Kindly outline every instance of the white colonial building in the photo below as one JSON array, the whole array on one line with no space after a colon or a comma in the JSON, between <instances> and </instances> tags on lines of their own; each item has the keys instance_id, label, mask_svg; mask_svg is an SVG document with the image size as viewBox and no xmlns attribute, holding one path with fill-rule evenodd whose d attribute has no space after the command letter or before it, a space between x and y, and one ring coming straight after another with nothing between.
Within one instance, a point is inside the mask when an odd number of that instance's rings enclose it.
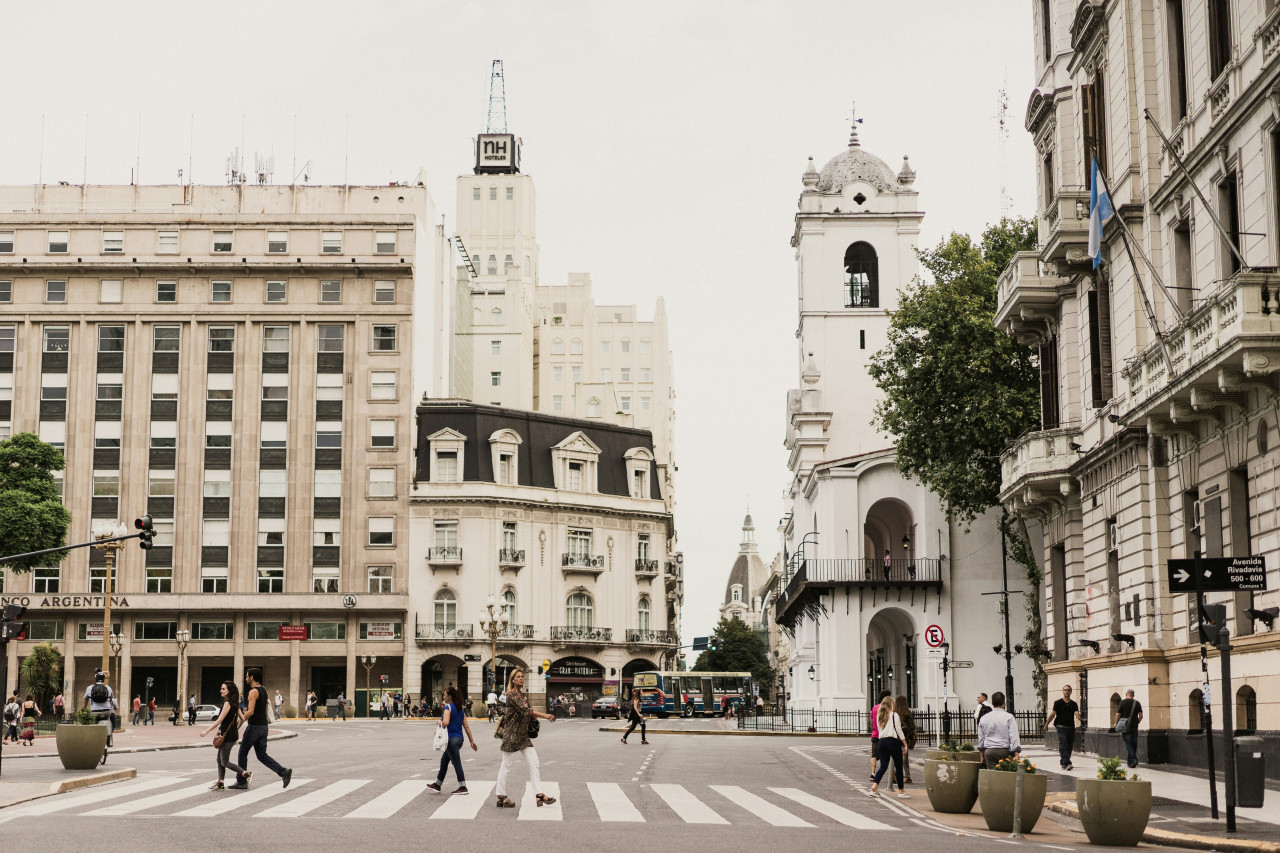
<instances>
[{"instance_id":1,"label":"white colonial building","mask_svg":"<svg viewBox=\"0 0 1280 853\"><path fill-rule=\"evenodd\" d=\"M1004 636L997 597L982 595L1001 590L1001 545L994 512L978 520L968 533L949 522L935 495L898 472L892 440L870 426L879 392L866 370L872 355L886 343L890 312L897 306L898 294L917 272L915 249L923 215L907 158L898 172L860 146L855 129L847 148L818 171L811 160L804 176L793 238L798 276L799 388L788 393L786 438L791 476L781 538L787 559L766 603L778 624L793 632L787 647L774 653L786 666L792 708L869 709L883 689L908 696L913 707L940 707L944 698L937 658L929 655L929 640L949 642L950 658L974 662L949 684L953 709L957 692L968 704L979 689L991 693L1004 687L1004 661L991 650ZM1035 705L1027 659L1014 658L1018 707ZM1025 619L1018 595L1013 597L1013 637L1023 636Z\"/></svg>"}]
</instances>

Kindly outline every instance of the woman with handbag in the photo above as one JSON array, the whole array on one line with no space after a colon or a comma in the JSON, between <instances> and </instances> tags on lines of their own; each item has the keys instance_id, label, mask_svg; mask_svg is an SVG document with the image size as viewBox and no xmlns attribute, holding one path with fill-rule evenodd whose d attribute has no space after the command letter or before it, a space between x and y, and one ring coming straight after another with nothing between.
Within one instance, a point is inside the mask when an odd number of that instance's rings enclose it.
<instances>
[{"instance_id":1,"label":"woman with handbag","mask_svg":"<svg viewBox=\"0 0 1280 853\"><path fill-rule=\"evenodd\" d=\"M200 734L201 738L217 727L218 733L212 741L217 753L217 761L218 777L216 782L210 786L210 790L223 790L226 770L230 769L238 775L243 774L247 780L250 775L234 764L230 763L230 755L239 738L239 728L243 719L240 707L240 698L238 689L233 681L223 681L219 692L225 702L217 719Z\"/></svg>"},{"instance_id":2,"label":"woman with handbag","mask_svg":"<svg viewBox=\"0 0 1280 853\"><path fill-rule=\"evenodd\" d=\"M471 732L465 711L459 700L459 689L451 685L445 690L445 703L441 721L436 736L437 744L433 746L438 750L443 750L437 780L426 787L439 794L450 764L452 763L460 786L452 792L456 794L468 794L460 755L464 729L473 751L477 751L478 747ZM438 745L442 733L445 737L445 745Z\"/></svg>"},{"instance_id":3,"label":"woman with handbag","mask_svg":"<svg viewBox=\"0 0 1280 853\"><path fill-rule=\"evenodd\" d=\"M898 787L898 798L903 799L911 798L903 789L904 783L902 770L903 746L905 740L900 717L894 709L894 700L888 696L881 702L876 714L879 731L878 745L880 765L874 777L870 792L871 796L879 796L879 785L892 761ZM890 788L894 780L890 779Z\"/></svg>"},{"instance_id":4,"label":"woman with handbag","mask_svg":"<svg viewBox=\"0 0 1280 853\"><path fill-rule=\"evenodd\" d=\"M904 738L903 745L903 768L904 782L908 784L912 783L909 760L909 751L915 748L917 740L916 726L906 695L899 695L895 701L895 710L899 717Z\"/></svg>"},{"instance_id":5,"label":"woman with handbag","mask_svg":"<svg viewBox=\"0 0 1280 853\"><path fill-rule=\"evenodd\" d=\"M506 796L507 778L512 759L517 755L522 755L529 766L530 783L535 791L537 807L554 804L557 800L542 793L538 757L531 741L538 734L539 718L554 722L555 718L553 714L540 713L532 709L523 691L525 678L523 670L517 668L510 674L505 695L505 711L499 727L502 731L501 737L502 763L498 774L495 791L497 797L496 806L500 808L512 808L517 804Z\"/></svg>"}]
</instances>

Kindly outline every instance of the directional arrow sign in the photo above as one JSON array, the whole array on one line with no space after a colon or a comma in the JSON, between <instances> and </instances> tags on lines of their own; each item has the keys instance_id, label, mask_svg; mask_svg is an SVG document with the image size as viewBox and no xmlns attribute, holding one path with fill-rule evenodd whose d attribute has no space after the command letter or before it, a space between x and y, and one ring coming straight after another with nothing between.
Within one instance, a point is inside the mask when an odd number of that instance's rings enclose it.
<instances>
[{"instance_id":1,"label":"directional arrow sign","mask_svg":"<svg viewBox=\"0 0 1280 853\"><path fill-rule=\"evenodd\" d=\"M973 661L953 660L949 662L949 668L971 668L973 665Z\"/></svg>"},{"instance_id":2,"label":"directional arrow sign","mask_svg":"<svg viewBox=\"0 0 1280 853\"><path fill-rule=\"evenodd\" d=\"M1204 558L1200 559L1201 589L1206 592L1243 591L1261 591L1267 589L1265 561L1262 556L1227 558ZM1170 591L1178 593L1196 592L1196 561L1192 559L1169 559L1167 567Z\"/></svg>"}]
</instances>

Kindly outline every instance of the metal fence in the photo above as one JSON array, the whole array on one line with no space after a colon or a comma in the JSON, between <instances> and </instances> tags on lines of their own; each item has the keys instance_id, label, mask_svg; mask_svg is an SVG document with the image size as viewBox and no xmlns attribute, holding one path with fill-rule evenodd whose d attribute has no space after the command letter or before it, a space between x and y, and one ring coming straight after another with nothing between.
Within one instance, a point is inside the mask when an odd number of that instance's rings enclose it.
<instances>
[{"instance_id":1,"label":"metal fence","mask_svg":"<svg viewBox=\"0 0 1280 853\"><path fill-rule=\"evenodd\" d=\"M783 709L777 712L758 715L746 713L737 717L738 729L749 731L813 732L869 735L871 730L871 712L865 711ZM928 707L912 712L918 737L939 740L951 739L974 742L977 737L973 710L960 707L939 712ZM1015 715L1021 735L1028 738L1040 735L1045 721L1045 713L1037 711L1019 711Z\"/></svg>"}]
</instances>

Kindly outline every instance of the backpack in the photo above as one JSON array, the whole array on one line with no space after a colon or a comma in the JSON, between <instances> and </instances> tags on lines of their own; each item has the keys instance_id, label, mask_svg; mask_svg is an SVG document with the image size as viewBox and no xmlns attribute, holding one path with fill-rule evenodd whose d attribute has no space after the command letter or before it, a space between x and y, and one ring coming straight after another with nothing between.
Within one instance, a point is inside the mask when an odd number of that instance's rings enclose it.
<instances>
[{"instance_id":1,"label":"backpack","mask_svg":"<svg viewBox=\"0 0 1280 853\"><path fill-rule=\"evenodd\" d=\"M90 697L93 702L101 704L109 701L110 695L108 688L104 683L99 682L94 684L90 691Z\"/></svg>"},{"instance_id":2,"label":"backpack","mask_svg":"<svg viewBox=\"0 0 1280 853\"><path fill-rule=\"evenodd\" d=\"M13 721L16 716L17 705L11 702L4 707L4 722L8 723Z\"/></svg>"}]
</instances>

